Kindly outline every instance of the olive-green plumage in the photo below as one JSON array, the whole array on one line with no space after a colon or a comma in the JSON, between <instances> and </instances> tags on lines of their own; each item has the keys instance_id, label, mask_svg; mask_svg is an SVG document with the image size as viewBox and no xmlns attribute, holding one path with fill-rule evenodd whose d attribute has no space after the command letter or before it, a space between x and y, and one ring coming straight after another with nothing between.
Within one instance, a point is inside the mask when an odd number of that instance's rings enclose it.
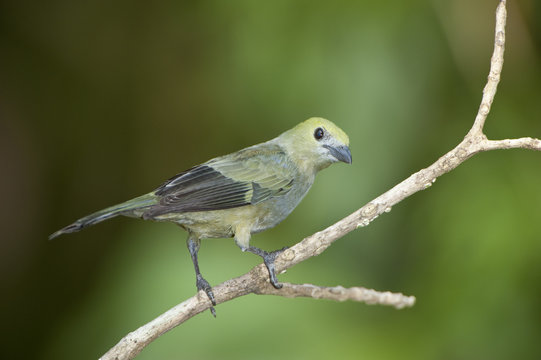
<instances>
[{"instance_id":1,"label":"olive-green plumage","mask_svg":"<svg viewBox=\"0 0 541 360\"><path fill-rule=\"evenodd\" d=\"M240 248L256 253L264 258L269 269L273 285L278 286L273 271L273 253L267 253L249 245L250 235L275 226L289 215L306 194L313 183L317 172L335 162L341 161L351 163L348 135L330 121L320 118L310 118L272 140L246 148L231 154L215 158L174 176L152 192L85 217L51 235L50 239L65 233L73 232L118 215L137 217L150 220L175 222L189 232L188 245L196 269L198 289L204 289L214 303L213 295L208 284L200 275L197 263L197 252L201 238L212 238L233 237Z\"/></svg>"}]
</instances>

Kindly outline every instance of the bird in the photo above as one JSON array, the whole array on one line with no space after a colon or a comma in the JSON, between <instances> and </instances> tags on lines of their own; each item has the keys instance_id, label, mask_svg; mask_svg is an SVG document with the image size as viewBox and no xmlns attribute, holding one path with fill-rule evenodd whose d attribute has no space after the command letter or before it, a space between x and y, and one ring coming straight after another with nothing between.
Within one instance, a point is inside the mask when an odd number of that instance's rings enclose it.
<instances>
[{"instance_id":1,"label":"bird","mask_svg":"<svg viewBox=\"0 0 541 360\"><path fill-rule=\"evenodd\" d=\"M318 117L312 117L268 141L248 147L233 153L215 158L177 174L149 193L91 214L82 218L50 235L49 240L64 234L79 231L87 227L120 215L148 220L173 222L188 232L187 245L195 269L197 290L205 292L212 304L216 307L216 300L210 284L201 274L198 262L198 254L202 238L233 238L240 249L261 256L268 270L270 283L279 290L282 286L276 278L274 260L285 248L269 252L250 245L251 234L258 233L275 226L287 217L305 196L313 184L317 173L334 163L341 162L352 164L348 135L331 121ZM215 309L211 307L211 312L215 317Z\"/></svg>"}]
</instances>

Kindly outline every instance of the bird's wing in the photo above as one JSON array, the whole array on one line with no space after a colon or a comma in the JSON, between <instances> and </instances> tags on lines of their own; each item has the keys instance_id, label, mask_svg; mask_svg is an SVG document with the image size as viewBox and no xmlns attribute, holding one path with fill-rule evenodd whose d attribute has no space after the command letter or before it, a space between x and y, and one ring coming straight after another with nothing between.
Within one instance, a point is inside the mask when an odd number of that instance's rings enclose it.
<instances>
[{"instance_id":1,"label":"bird's wing","mask_svg":"<svg viewBox=\"0 0 541 360\"><path fill-rule=\"evenodd\" d=\"M265 143L238 151L239 152L214 159L183 172L168 180L153 193L159 197L159 203L148 210L145 216L150 218L167 213L218 210L237 207L258 203L275 196L283 195L291 189L297 170L296 166L288 159L282 148L277 145Z\"/></svg>"}]
</instances>

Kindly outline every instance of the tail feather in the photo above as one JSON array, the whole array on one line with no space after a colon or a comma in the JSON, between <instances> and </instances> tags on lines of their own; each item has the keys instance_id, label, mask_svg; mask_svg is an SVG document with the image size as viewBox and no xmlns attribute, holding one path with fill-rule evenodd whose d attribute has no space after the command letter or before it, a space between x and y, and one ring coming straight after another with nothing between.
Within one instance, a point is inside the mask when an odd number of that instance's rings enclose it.
<instances>
[{"instance_id":1,"label":"tail feather","mask_svg":"<svg viewBox=\"0 0 541 360\"><path fill-rule=\"evenodd\" d=\"M63 234L75 232L79 231L87 227L98 223L119 215L134 215L134 210L145 208L153 205L157 203L156 196L152 193L150 193L128 201L96 212L82 218L50 235L48 240L51 240Z\"/></svg>"}]
</instances>

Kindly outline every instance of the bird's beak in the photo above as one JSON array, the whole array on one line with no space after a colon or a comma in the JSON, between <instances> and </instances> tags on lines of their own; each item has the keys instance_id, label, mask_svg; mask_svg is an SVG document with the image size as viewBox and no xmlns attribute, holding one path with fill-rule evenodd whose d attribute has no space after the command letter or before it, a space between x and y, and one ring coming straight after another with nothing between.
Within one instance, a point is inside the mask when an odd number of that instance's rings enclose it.
<instances>
[{"instance_id":1,"label":"bird's beak","mask_svg":"<svg viewBox=\"0 0 541 360\"><path fill-rule=\"evenodd\" d=\"M328 149L332 156L336 158L339 162L340 161L350 164L352 163L352 156L349 147L343 145L334 147L332 146L324 145L324 147Z\"/></svg>"}]
</instances>

